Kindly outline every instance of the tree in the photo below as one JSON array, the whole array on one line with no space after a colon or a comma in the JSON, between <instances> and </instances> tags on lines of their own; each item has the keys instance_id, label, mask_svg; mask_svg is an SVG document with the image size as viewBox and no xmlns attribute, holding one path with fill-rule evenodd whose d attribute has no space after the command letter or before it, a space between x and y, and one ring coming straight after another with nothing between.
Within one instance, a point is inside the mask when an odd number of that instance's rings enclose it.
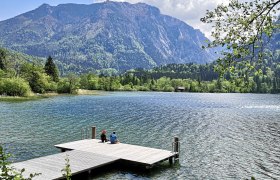
<instances>
[{"instance_id":1,"label":"tree","mask_svg":"<svg viewBox=\"0 0 280 180\"><path fill-rule=\"evenodd\" d=\"M1 70L5 71L7 68L5 64L6 54L5 50L0 48L0 70Z\"/></svg>"},{"instance_id":2,"label":"tree","mask_svg":"<svg viewBox=\"0 0 280 180\"><path fill-rule=\"evenodd\" d=\"M202 22L214 24L212 34L214 40L209 43L207 47L217 47L221 46L225 48L223 52L223 58L219 58L217 70L222 73L229 70L233 71L232 66L239 62L244 63L248 68L248 70L252 70L256 68L255 63L261 63L266 54L264 50L264 41L268 39L280 27L278 15L280 0L256 0L249 2L238 2L238 0L231 0L228 5L220 5L212 11L207 11L205 17L201 18Z\"/></svg>"},{"instance_id":3,"label":"tree","mask_svg":"<svg viewBox=\"0 0 280 180\"><path fill-rule=\"evenodd\" d=\"M58 82L59 80L59 73L58 69L54 63L52 58L50 55L47 60L44 68L46 73L46 74L50 76L54 82Z\"/></svg>"},{"instance_id":4,"label":"tree","mask_svg":"<svg viewBox=\"0 0 280 180\"><path fill-rule=\"evenodd\" d=\"M47 91L55 91L56 89L55 84L51 79L51 77L47 75L44 71L43 67L28 63L23 63L20 69L20 76L27 80L33 92L40 93L44 93Z\"/></svg>"},{"instance_id":5,"label":"tree","mask_svg":"<svg viewBox=\"0 0 280 180\"><path fill-rule=\"evenodd\" d=\"M2 78L4 79L0 79L0 95L4 95L13 96L29 96L31 92L31 90L29 84L24 79L20 78Z\"/></svg>"},{"instance_id":6,"label":"tree","mask_svg":"<svg viewBox=\"0 0 280 180\"><path fill-rule=\"evenodd\" d=\"M73 73L71 73L67 75L68 80L69 84L69 88L70 92L68 93L73 94L77 94L77 90L78 90L80 85L79 81L80 81L79 77Z\"/></svg>"},{"instance_id":7,"label":"tree","mask_svg":"<svg viewBox=\"0 0 280 180\"><path fill-rule=\"evenodd\" d=\"M29 84L33 92L40 93L45 93L48 88L49 82L48 84L48 80L49 76L45 75L47 74L41 73L38 71L34 71L33 73L32 71L32 75L30 81L29 79Z\"/></svg>"}]
</instances>

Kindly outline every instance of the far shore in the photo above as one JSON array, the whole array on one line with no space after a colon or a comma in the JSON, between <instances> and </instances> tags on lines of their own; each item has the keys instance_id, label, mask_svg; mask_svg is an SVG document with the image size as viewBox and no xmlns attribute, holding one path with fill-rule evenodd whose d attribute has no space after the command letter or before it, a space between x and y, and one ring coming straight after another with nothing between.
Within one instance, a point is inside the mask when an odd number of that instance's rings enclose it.
<instances>
[{"instance_id":1,"label":"far shore","mask_svg":"<svg viewBox=\"0 0 280 180\"><path fill-rule=\"evenodd\" d=\"M0 95L0 103L1 101L12 102L19 102L24 101L37 100L50 97L51 96L39 95L41 96L37 95L34 95L25 97L15 96L6 96Z\"/></svg>"},{"instance_id":2,"label":"far shore","mask_svg":"<svg viewBox=\"0 0 280 180\"><path fill-rule=\"evenodd\" d=\"M23 101L38 100L46 98L55 97L53 96L68 95L101 95L106 93L104 91L94 90L89 90L79 89L77 92L77 94L61 94L54 92L48 92L43 94L33 93L29 96L24 97L18 96L12 96L0 95L0 103L1 101L12 102L19 102Z\"/></svg>"},{"instance_id":3,"label":"far shore","mask_svg":"<svg viewBox=\"0 0 280 180\"><path fill-rule=\"evenodd\" d=\"M87 95L97 95L99 96L108 94L114 92L165 92L163 91L108 91L98 90L94 90L78 89L75 94L63 93L52 92L48 92L43 94L35 93L33 93L28 96L23 97L21 96L14 96L0 95L0 102L19 102L26 101L37 100L54 97L57 96L68 96ZM193 92L194 93L206 93L213 94L212 92ZM229 93L218 92L214 92L217 93L227 94ZM255 94L253 93L240 93L243 94ZM188 92L191 93L193 93L192 92Z\"/></svg>"},{"instance_id":4,"label":"far shore","mask_svg":"<svg viewBox=\"0 0 280 180\"><path fill-rule=\"evenodd\" d=\"M95 90L90 90L82 89L78 89L77 91L77 95L101 95L105 93L105 91Z\"/></svg>"}]
</instances>

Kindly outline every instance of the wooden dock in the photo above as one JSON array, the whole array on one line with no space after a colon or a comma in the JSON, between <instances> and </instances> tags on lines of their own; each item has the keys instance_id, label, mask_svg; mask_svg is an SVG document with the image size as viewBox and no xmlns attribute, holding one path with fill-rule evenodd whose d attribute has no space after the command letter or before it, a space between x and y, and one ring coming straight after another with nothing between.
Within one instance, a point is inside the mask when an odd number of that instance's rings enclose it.
<instances>
[{"instance_id":1,"label":"wooden dock","mask_svg":"<svg viewBox=\"0 0 280 180\"><path fill-rule=\"evenodd\" d=\"M25 171L23 174L24 177L28 177L30 173L41 173L40 175L35 177L34 180L43 180L58 179L62 179L63 177L61 170L65 168L66 158L68 156L70 163L70 167L73 175L77 174L96 168L115 162L120 159L114 157L106 156L101 156L98 154L75 150L71 151L47 156L29 160L17 163L12 164L13 167L18 170L25 169Z\"/></svg>"},{"instance_id":2,"label":"wooden dock","mask_svg":"<svg viewBox=\"0 0 280 180\"><path fill-rule=\"evenodd\" d=\"M168 159L175 156L177 153L166 150L159 149L140 146L121 143L117 144L112 144L108 142L104 143L103 144L100 140L94 139L86 139L78 141L63 144L55 145L55 147L60 148L62 151L67 150L78 150L91 153L117 158L124 160L133 162L149 166L151 166L157 163Z\"/></svg>"},{"instance_id":3,"label":"wooden dock","mask_svg":"<svg viewBox=\"0 0 280 180\"><path fill-rule=\"evenodd\" d=\"M116 144L112 144L108 142L103 143L99 140L95 139L85 139L83 140L60 144L54 146L61 149L63 153L56 154L52 155L29 160L27 161L12 164L16 169L20 169L25 168L24 176L27 176L31 173L41 173L41 175L35 177L34 180L63 179L61 170L65 167L65 159L68 155L71 170L73 175L81 173L93 169L113 163L120 160L128 162L146 166L147 167L151 167L157 163L170 159L170 163L173 158L178 158L178 152L174 152L166 150L159 149L127 144L122 143Z\"/></svg>"}]
</instances>

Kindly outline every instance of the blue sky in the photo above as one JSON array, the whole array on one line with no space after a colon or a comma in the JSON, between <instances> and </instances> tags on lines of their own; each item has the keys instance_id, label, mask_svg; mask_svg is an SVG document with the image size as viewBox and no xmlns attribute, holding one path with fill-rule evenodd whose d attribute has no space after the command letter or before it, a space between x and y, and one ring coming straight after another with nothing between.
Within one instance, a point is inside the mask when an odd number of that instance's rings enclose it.
<instances>
[{"instance_id":1,"label":"blue sky","mask_svg":"<svg viewBox=\"0 0 280 180\"><path fill-rule=\"evenodd\" d=\"M159 8L162 13L168 15L175 17L183 21L197 29L199 29L210 39L211 27L209 24L205 24L200 22L200 18L204 16L207 9L212 10L219 4L224 3L228 3L230 0L110 0L113 1L124 1L134 3L142 2ZM59 4L67 3L88 4L97 3L105 0L0 0L0 21L11 18L18 15L34 9L45 3L55 6Z\"/></svg>"}]
</instances>

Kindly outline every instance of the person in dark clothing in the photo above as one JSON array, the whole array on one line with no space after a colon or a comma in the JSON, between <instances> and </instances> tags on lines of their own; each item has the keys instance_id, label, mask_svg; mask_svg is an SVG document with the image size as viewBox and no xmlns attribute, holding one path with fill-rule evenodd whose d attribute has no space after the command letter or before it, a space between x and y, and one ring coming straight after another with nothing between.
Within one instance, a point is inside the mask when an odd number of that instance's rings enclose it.
<instances>
[{"instance_id":1,"label":"person in dark clothing","mask_svg":"<svg viewBox=\"0 0 280 180\"><path fill-rule=\"evenodd\" d=\"M107 142L108 141L106 137L106 130L102 130L101 134L100 138L101 136L101 141L103 142Z\"/></svg>"}]
</instances>

